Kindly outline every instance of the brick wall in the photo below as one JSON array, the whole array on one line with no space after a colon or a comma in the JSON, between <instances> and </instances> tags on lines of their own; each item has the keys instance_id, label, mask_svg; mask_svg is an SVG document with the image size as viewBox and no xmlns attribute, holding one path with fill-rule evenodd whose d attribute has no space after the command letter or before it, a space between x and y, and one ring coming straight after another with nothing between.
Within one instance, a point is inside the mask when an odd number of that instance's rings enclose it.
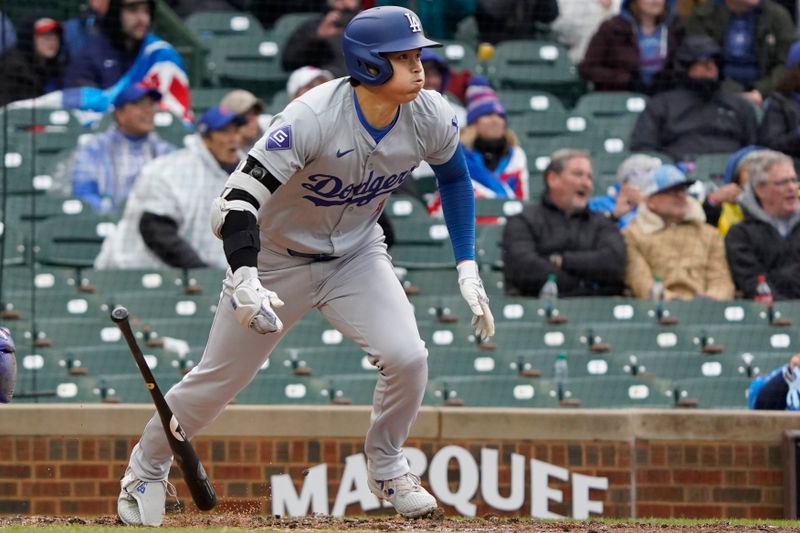
<instances>
[{"instance_id":1,"label":"brick wall","mask_svg":"<svg viewBox=\"0 0 800 533\"><path fill-rule=\"evenodd\" d=\"M592 491L591 496L604 502L604 517L655 516L779 518L783 516L783 459L781 455L781 432L794 423L787 417L767 418L740 412L738 424L730 414L691 412L695 426L670 433L670 414L663 414L662 428L637 428L635 412L602 413L578 412L561 413L557 419L547 412L514 413L504 420L495 413L457 411L459 435L447 435L448 419L454 412L433 410L422 417L407 445L421 450L429 459L445 446L454 445L464 448L479 462L482 447L500 450L499 494L509 494L511 454L517 454L567 468L570 472L609 478L608 491ZM137 436L111 434L104 425L117 418L116 426L138 431L149 413L147 406L114 414L115 406L102 406L112 414L97 411L95 424L90 413L81 411L83 432L79 435L62 434L68 424L62 411L54 412L50 430L42 420L25 430L31 413L19 413L13 431L6 415L0 421L0 476L0 514L114 514L120 478ZM317 413L319 420L328 419L331 426L315 423L315 418L284 410L276 415L265 407L254 421L254 411L223 416L205 435L196 439L194 444L220 497L220 510L267 514L271 513L269 480L271 475L291 473L298 493L304 480L303 471L314 464L328 463L329 498L335 498L346 457L363 451L364 412ZM551 512L570 516L570 484L553 479L548 486L564 491L564 503L549 502ZM616 436L588 431L597 416L616 422ZM170 474L184 502L191 507L191 499L177 469ZM477 514L504 514L488 507L478 496L470 500L477 505ZM285 435L270 435L270 421L292 421L292 425L279 429ZM716 428L720 438L698 438L696 427ZM520 511L511 514L529 514L531 489L526 481L525 502ZM730 417L731 429L719 431L719 417ZM452 486L459 479L451 464L447 475ZM469 424L485 430L469 439ZM505 434L492 429L508 424ZM12 414L14 407L4 407L5 415ZM530 466L527 460L526 479L530 481ZM485 437L503 434L505 439ZM343 421L352 420L349 430ZM518 425L522 419L528 427Z\"/></svg>"}]
</instances>

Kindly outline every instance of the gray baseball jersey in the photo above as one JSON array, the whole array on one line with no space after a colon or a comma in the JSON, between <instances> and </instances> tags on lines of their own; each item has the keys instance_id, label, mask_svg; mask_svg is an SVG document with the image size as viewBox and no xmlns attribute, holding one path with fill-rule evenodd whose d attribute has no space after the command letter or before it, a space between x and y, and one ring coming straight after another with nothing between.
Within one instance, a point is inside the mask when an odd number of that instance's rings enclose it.
<instances>
[{"instance_id":1,"label":"gray baseball jersey","mask_svg":"<svg viewBox=\"0 0 800 533\"><path fill-rule=\"evenodd\" d=\"M306 253L344 255L353 250L369 236L390 193L400 185L423 160L435 165L447 162L456 150L459 140L458 124L453 109L438 92L422 90L415 100L401 107L395 124L378 145L359 120L349 79L341 78L321 85L289 104L284 111L273 118L267 132L249 153L283 183L261 210L259 220L263 248L286 248Z\"/></svg>"}]
</instances>

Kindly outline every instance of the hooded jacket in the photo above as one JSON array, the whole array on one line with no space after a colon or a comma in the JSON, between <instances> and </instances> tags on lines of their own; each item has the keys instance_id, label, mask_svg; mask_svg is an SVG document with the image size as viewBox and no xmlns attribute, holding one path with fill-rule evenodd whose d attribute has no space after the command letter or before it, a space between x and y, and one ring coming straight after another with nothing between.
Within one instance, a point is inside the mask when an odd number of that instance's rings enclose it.
<instances>
[{"instance_id":1,"label":"hooded jacket","mask_svg":"<svg viewBox=\"0 0 800 533\"><path fill-rule=\"evenodd\" d=\"M666 226L663 219L648 208L645 201L639 205L635 221L622 232L626 243L628 258L626 273L626 282L637 299L647 299L655 276L661 276L665 287L665 300L678 299L689 300L699 295L718 300L731 299L734 294L734 287L728 267L722 238L716 229L705 223L705 216L700 205L692 199L688 199L690 207L682 223Z\"/></svg>"},{"instance_id":2,"label":"hooded jacket","mask_svg":"<svg viewBox=\"0 0 800 533\"><path fill-rule=\"evenodd\" d=\"M529 296L537 296L549 274L556 274L560 296L619 295L623 292L626 254L624 242L615 224L604 216L585 209L568 214L550 202L545 194L539 203L527 205L520 214L509 218L504 230L502 243L505 281L509 291ZM561 266L557 266L548 259L553 253L562 256Z\"/></svg>"},{"instance_id":3,"label":"hooded jacket","mask_svg":"<svg viewBox=\"0 0 800 533\"><path fill-rule=\"evenodd\" d=\"M759 71L759 79L754 83L752 88L756 89L765 97L773 92L776 84L785 71L785 63L789 49L795 38L795 31L790 14L781 6L771 0L762 0L756 8L755 52ZM704 34L713 38L722 48L732 13L722 0L709 0L695 8L693 15L686 20L687 33L693 35ZM744 87L736 81L727 79L724 84L727 90L739 91L751 88Z\"/></svg>"},{"instance_id":4,"label":"hooded jacket","mask_svg":"<svg viewBox=\"0 0 800 533\"><path fill-rule=\"evenodd\" d=\"M629 90L651 94L668 89L673 83L672 65L674 53L682 38L683 29L679 19L673 15L675 0L669 0L666 4L667 16L657 24L661 31L661 53L664 59L663 68L654 78L650 85L645 85L640 78L641 59L637 33L637 23L629 9L631 0L624 0L619 14L602 23L590 41L583 60L579 68L582 78L593 83L596 90L605 91Z\"/></svg>"},{"instance_id":5,"label":"hooded jacket","mask_svg":"<svg viewBox=\"0 0 800 533\"><path fill-rule=\"evenodd\" d=\"M53 59L45 60L35 57L33 24L45 15L37 14L29 17L22 23L18 29L16 45L5 52L0 58L0 105L19 100L37 97L52 91L62 88L63 68L60 49Z\"/></svg>"},{"instance_id":6,"label":"hooded jacket","mask_svg":"<svg viewBox=\"0 0 800 533\"><path fill-rule=\"evenodd\" d=\"M759 130L759 143L767 147L782 152L794 158L796 168L800 168L800 101L790 96L775 92L766 101L764 114L762 118Z\"/></svg>"},{"instance_id":7,"label":"hooded jacket","mask_svg":"<svg viewBox=\"0 0 800 533\"><path fill-rule=\"evenodd\" d=\"M133 64L141 48L141 42L137 43L130 49L125 47L126 38L122 31L120 19L122 0L111 0L107 14L101 20L100 25L101 31L87 41L76 57L72 58L65 74L64 87L89 86L103 88L108 88L123 76ZM149 0L151 19L151 29L154 23L155 5L154 0Z\"/></svg>"},{"instance_id":8,"label":"hooded jacket","mask_svg":"<svg viewBox=\"0 0 800 533\"><path fill-rule=\"evenodd\" d=\"M739 200L745 216L744 220L730 228L725 240L728 262L736 286L747 299L755 296L758 275L765 274L775 300L794 299L800 298L800 208L789 221L790 230L784 239L774 226L770 216L765 212L757 200L751 184L747 184Z\"/></svg>"}]
</instances>

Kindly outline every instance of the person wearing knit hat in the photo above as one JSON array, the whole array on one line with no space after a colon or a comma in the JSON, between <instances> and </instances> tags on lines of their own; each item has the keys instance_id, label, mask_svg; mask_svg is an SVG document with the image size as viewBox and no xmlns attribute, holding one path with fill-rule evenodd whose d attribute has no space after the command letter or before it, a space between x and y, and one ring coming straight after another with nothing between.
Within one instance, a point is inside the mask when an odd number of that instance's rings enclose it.
<instances>
[{"instance_id":1,"label":"person wearing knit hat","mask_svg":"<svg viewBox=\"0 0 800 533\"><path fill-rule=\"evenodd\" d=\"M529 174L526 156L513 131L506 127L506 110L493 89L487 85L472 85L466 90L467 102L467 126L461 130L461 141L476 198L503 198L529 200ZM440 213L440 203L438 193L429 204L429 213L436 215Z\"/></svg>"},{"instance_id":2,"label":"person wearing knit hat","mask_svg":"<svg viewBox=\"0 0 800 533\"><path fill-rule=\"evenodd\" d=\"M796 168L800 170L800 41L792 45L787 56L786 71L777 83L775 91L766 99L764 113L759 128L759 144L771 149L782 152L792 157Z\"/></svg>"},{"instance_id":3,"label":"person wearing knit hat","mask_svg":"<svg viewBox=\"0 0 800 533\"><path fill-rule=\"evenodd\" d=\"M647 174L662 165L662 161L657 157L645 154L633 154L625 159L618 167L616 175L616 180L605 195L591 198L588 204L590 211L601 213L617 222L617 226L621 230L628 226L636 216L636 209L642 198L641 189Z\"/></svg>"},{"instance_id":4,"label":"person wearing knit hat","mask_svg":"<svg viewBox=\"0 0 800 533\"><path fill-rule=\"evenodd\" d=\"M732 154L726 164L723 174L722 185L708 194L703 201L703 207L706 217L706 222L719 230L720 234L724 237L730 227L743 219L743 213L737 202L748 179L748 162L752 160L751 155L765 148L757 145L748 145Z\"/></svg>"}]
</instances>

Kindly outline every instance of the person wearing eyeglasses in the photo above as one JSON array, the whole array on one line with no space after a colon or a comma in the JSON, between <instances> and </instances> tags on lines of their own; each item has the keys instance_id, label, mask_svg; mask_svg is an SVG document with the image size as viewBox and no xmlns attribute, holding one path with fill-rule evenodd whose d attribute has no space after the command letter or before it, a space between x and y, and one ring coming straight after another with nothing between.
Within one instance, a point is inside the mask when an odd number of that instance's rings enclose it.
<instances>
[{"instance_id":1,"label":"person wearing eyeglasses","mask_svg":"<svg viewBox=\"0 0 800 533\"><path fill-rule=\"evenodd\" d=\"M749 181L738 201L745 215L744 220L730 228L725 239L728 262L736 286L747 299L755 297L758 275L765 275L775 300L800 298L800 203L798 199L798 178L791 158L783 153L770 150L758 151L759 158L749 165Z\"/></svg>"}]
</instances>

